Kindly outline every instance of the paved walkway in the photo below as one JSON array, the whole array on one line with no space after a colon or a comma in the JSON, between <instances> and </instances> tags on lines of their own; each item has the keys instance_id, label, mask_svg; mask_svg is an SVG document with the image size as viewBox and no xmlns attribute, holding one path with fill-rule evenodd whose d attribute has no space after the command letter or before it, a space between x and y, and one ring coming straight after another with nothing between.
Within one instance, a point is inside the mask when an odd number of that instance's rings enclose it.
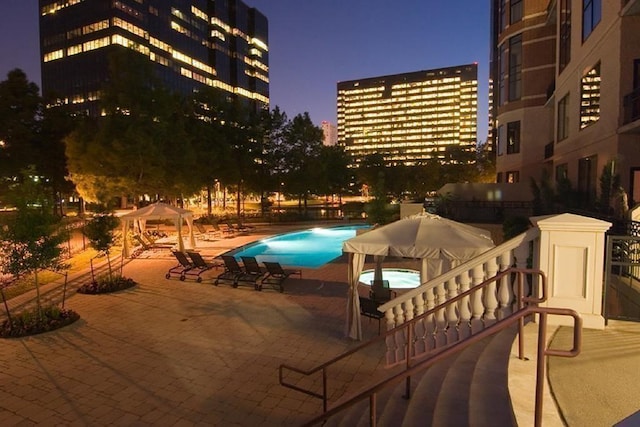
<instances>
[{"instance_id":1,"label":"paved walkway","mask_svg":"<svg viewBox=\"0 0 640 427\"><path fill-rule=\"evenodd\" d=\"M317 270L304 269L302 280L290 279L283 294L267 288L261 293L249 287L212 286L211 279L219 272L207 271L204 283L164 279L164 273L177 262L167 253L158 252L132 261L124 266L124 274L136 280L140 286L119 293L103 295L72 295L65 305L81 314L81 320L56 332L18 339L0 340L0 425L141 426L185 426L198 425L231 426L270 426L297 425L321 411L321 401L278 385L278 365L285 363L308 369L358 344L343 337L347 288L345 260L340 259ZM598 422L583 424L567 415L577 399L573 393L592 394L593 388L579 385L593 380L600 370L598 364L613 359L611 355L634 357L636 362L624 370L606 370L606 382L622 386L612 372L630 376L638 373L638 333L624 335L623 347L615 348L604 339L598 341L599 350L593 350L589 333L585 335L585 352L577 359L559 359L549 363L550 377L558 396L561 389L554 384L554 374L581 365L589 371L571 375L576 389L568 388L560 402L570 426L607 425ZM356 389L382 366L381 351L373 350L348 359L331 373L330 395L334 399ZM200 245L200 250L208 257L261 237L255 234ZM512 377L521 386L511 390L513 400L532 400L534 387L520 381L521 375L531 379L531 372ZM287 376L290 381L320 390L320 376L304 380L296 376ZM364 320L365 338L377 334L377 323ZM555 404L546 401L545 411L554 412ZM619 412L611 420L620 420L628 414ZM532 418L527 416L521 425L532 425ZM591 411L598 410L597 404L586 403ZM263 232L269 234L277 230L269 229Z\"/></svg>"}]
</instances>

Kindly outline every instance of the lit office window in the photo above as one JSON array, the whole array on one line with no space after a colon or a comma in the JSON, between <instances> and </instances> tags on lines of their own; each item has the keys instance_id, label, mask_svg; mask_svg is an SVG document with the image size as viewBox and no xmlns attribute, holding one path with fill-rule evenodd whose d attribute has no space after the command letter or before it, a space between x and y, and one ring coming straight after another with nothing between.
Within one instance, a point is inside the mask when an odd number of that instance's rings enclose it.
<instances>
[{"instance_id":1,"label":"lit office window","mask_svg":"<svg viewBox=\"0 0 640 427\"><path fill-rule=\"evenodd\" d=\"M508 183L518 183L519 181L519 171L508 171L506 172L505 173L505 181Z\"/></svg>"},{"instance_id":2,"label":"lit office window","mask_svg":"<svg viewBox=\"0 0 640 427\"><path fill-rule=\"evenodd\" d=\"M514 154L520 152L520 121L511 122L507 123L507 154Z\"/></svg>"},{"instance_id":3,"label":"lit office window","mask_svg":"<svg viewBox=\"0 0 640 427\"><path fill-rule=\"evenodd\" d=\"M580 126L581 130L598 121L600 116L600 88L601 84L600 69L600 62L595 67L582 77L581 84Z\"/></svg>"}]
</instances>

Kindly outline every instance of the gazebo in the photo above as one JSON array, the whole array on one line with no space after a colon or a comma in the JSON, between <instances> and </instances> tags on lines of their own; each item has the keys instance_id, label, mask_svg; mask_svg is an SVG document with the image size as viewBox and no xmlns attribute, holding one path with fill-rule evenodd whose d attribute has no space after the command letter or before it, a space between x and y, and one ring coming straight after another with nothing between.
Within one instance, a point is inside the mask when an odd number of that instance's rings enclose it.
<instances>
[{"instance_id":1,"label":"gazebo","mask_svg":"<svg viewBox=\"0 0 640 427\"><path fill-rule=\"evenodd\" d=\"M360 340L362 336L358 289L359 278L363 268L366 255L373 255L376 262L376 277L382 278L382 263L385 257L395 257L421 259L420 283L424 283L442 273L494 247L490 232L486 230L427 213L423 213L405 218L367 232L343 242L343 252L349 253L349 266L348 275L349 289L346 326L347 335L351 338Z\"/></svg>"},{"instance_id":2,"label":"gazebo","mask_svg":"<svg viewBox=\"0 0 640 427\"><path fill-rule=\"evenodd\" d=\"M123 257L127 257L130 255L128 246L127 231L133 221L137 221L140 225L140 230L144 229L147 220L154 220L169 219L173 220L177 230L177 243L179 251L184 252L185 249L182 237L182 228L183 220L186 221L189 231L189 236L191 247L195 249L195 239L193 231L193 216L192 211L172 206L164 203L158 202L126 214L121 217L123 229L123 250L122 248Z\"/></svg>"}]
</instances>

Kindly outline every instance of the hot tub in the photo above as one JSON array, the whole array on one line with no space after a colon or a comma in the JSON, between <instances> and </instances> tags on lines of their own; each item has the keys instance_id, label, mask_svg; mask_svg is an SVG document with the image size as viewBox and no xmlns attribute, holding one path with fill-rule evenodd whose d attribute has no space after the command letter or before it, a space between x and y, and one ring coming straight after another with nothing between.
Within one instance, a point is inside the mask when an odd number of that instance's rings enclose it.
<instances>
[{"instance_id":1,"label":"hot tub","mask_svg":"<svg viewBox=\"0 0 640 427\"><path fill-rule=\"evenodd\" d=\"M412 289L418 287L420 284L420 274L418 270L395 268L383 268L382 276L384 280L388 280L390 288L395 289ZM374 269L363 271L360 276L359 281L366 285L370 285L370 284L374 277Z\"/></svg>"}]
</instances>

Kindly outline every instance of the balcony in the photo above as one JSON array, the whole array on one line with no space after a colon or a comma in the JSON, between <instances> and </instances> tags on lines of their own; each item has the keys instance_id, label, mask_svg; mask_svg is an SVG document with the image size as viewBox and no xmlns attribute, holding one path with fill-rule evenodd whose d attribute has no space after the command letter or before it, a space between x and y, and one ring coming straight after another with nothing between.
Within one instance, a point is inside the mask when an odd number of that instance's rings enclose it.
<instances>
[{"instance_id":1,"label":"balcony","mask_svg":"<svg viewBox=\"0 0 640 427\"><path fill-rule=\"evenodd\" d=\"M640 88L638 88L623 97L623 125L618 132L623 133L640 133Z\"/></svg>"},{"instance_id":2,"label":"balcony","mask_svg":"<svg viewBox=\"0 0 640 427\"><path fill-rule=\"evenodd\" d=\"M625 16L640 15L640 0L623 0L622 5L621 16Z\"/></svg>"}]
</instances>

